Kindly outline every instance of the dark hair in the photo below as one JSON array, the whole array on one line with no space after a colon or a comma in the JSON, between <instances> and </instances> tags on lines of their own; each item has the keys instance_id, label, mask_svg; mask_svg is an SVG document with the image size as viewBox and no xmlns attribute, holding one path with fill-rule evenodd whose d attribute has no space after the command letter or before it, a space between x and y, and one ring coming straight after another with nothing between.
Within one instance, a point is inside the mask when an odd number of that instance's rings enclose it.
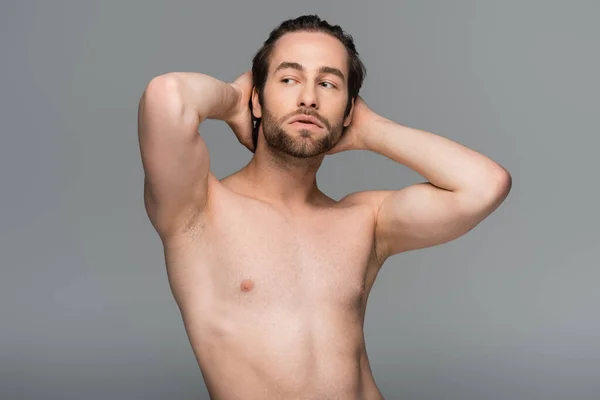
<instances>
[{"instance_id":1,"label":"dark hair","mask_svg":"<svg viewBox=\"0 0 600 400\"><path fill-rule=\"evenodd\" d=\"M255 55L252 62L253 85L257 88L260 103L264 105L264 88L266 83L271 56L277 41L286 33L303 31L312 32L321 32L329 34L338 39L343 43L347 51L348 57L348 100L344 116L347 116L351 108L351 99L356 99L366 74L366 68L360 59L351 35L343 31L339 25L330 25L327 21L323 20L317 15L305 15L294 19L290 19L283 22L276 28L272 30L268 38ZM260 122L261 118L255 118L252 114L253 126L253 139L254 147L256 150Z\"/></svg>"}]
</instances>

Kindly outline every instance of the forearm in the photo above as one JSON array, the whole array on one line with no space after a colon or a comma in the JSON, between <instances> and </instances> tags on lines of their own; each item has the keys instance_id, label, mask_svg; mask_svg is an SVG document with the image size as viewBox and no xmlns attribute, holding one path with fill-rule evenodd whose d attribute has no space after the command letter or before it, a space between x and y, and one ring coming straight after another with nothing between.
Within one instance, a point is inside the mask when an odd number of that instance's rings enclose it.
<instances>
[{"instance_id":1,"label":"forearm","mask_svg":"<svg viewBox=\"0 0 600 400\"><path fill-rule=\"evenodd\" d=\"M190 110L193 115L197 115L200 123L206 119L213 119L226 120L233 111L239 99L239 93L229 84L207 75L199 73L189 72L173 72L166 75L172 78L175 82L175 88L185 110Z\"/></svg>"},{"instance_id":2,"label":"forearm","mask_svg":"<svg viewBox=\"0 0 600 400\"><path fill-rule=\"evenodd\" d=\"M364 144L367 149L376 152L408 167L419 173L435 186L451 191L479 191L494 188L506 177L507 173L502 167L489 158L475 151L439 135L417 129L404 126L384 118L378 118L369 128L368 132L364 137Z\"/></svg>"}]
</instances>

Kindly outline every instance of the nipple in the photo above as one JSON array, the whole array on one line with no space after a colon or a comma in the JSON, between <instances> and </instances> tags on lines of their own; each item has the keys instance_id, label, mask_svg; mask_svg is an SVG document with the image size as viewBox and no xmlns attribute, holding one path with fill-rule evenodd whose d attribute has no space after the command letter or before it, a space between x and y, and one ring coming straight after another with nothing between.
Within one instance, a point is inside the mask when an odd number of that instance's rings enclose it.
<instances>
[{"instance_id":1,"label":"nipple","mask_svg":"<svg viewBox=\"0 0 600 400\"><path fill-rule=\"evenodd\" d=\"M254 282L250 279L246 279L244 280L243 280L240 286L241 291L246 292L250 292L254 287Z\"/></svg>"}]
</instances>

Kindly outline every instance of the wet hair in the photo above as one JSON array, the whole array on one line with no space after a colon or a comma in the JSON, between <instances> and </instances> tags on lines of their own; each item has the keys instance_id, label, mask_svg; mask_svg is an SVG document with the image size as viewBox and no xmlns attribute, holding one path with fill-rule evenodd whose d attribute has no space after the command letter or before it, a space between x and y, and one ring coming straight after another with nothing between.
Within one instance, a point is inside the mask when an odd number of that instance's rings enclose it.
<instances>
[{"instance_id":1,"label":"wet hair","mask_svg":"<svg viewBox=\"0 0 600 400\"><path fill-rule=\"evenodd\" d=\"M351 35L343 31L339 25L332 25L327 22L316 15L304 15L294 19L290 19L283 22L271 32L268 38L257 52L253 58L252 65L253 84L257 88L260 103L264 105L264 88L266 84L269 66L276 42L286 33L297 32L320 32L329 34L341 41L347 50L348 58L348 99L344 117L348 115L352 105L351 100L357 98L364 79L366 76L366 69L360 58ZM256 149L258 137L258 132L261 120L260 118L255 118L252 114L253 128L253 139L254 149Z\"/></svg>"}]
</instances>

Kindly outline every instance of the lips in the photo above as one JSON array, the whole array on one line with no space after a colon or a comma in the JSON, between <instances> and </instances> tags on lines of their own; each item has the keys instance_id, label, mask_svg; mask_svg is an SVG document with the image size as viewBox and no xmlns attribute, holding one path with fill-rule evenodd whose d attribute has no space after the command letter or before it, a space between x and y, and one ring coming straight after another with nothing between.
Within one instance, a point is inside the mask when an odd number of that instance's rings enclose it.
<instances>
[{"instance_id":1,"label":"lips","mask_svg":"<svg viewBox=\"0 0 600 400\"><path fill-rule=\"evenodd\" d=\"M290 123L300 122L302 123L315 125L321 128L323 127L321 123L315 118L311 116L304 115L300 115L298 116L293 118Z\"/></svg>"}]
</instances>

